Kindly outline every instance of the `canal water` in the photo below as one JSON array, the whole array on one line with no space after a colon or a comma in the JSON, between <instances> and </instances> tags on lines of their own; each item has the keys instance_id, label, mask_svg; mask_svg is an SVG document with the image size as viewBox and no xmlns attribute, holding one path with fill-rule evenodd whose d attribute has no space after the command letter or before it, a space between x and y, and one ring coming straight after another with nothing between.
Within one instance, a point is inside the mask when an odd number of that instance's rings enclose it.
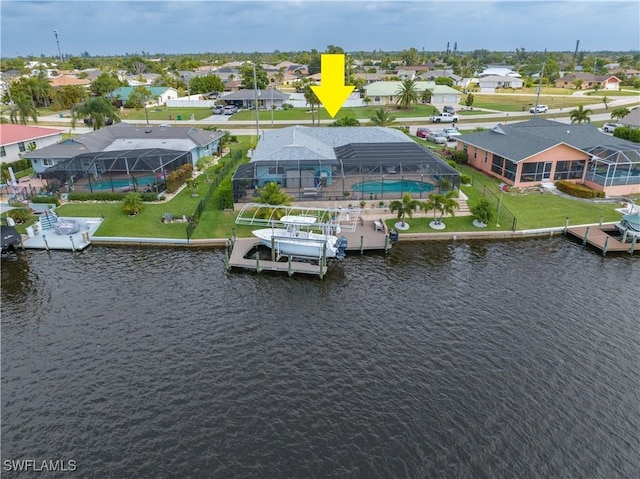
<instances>
[{"instance_id":1,"label":"canal water","mask_svg":"<svg viewBox=\"0 0 640 479\"><path fill-rule=\"evenodd\" d=\"M224 270L222 250L92 247L80 253L24 251L2 258L2 398L2 477L160 478L165 477L270 478L640 478L640 260L627 254L602 256L564 237L513 241L399 243L389 254L349 254L344 261L332 264L326 278ZM61 473L15 472L16 461L57 461L76 470Z\"/></svg>"}]
</instances>

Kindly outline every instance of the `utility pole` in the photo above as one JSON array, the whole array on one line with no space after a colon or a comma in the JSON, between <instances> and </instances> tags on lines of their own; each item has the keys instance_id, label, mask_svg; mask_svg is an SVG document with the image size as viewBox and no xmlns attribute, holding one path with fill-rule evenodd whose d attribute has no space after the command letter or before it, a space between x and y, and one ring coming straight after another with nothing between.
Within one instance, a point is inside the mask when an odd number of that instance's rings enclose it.
<instances>
[{"instance_id":1,"label":"utility pole","mask_svg":"<svg viewBox=\"0 0 640 479\"><path fill-rule=\"evenodd\" d=\"M59 31L56 29L54 29L53 32L56 39L59 56L59 57L61 64L63 63L63 59L60 48L59 37Z\"/></svg>"},{"instance_id":2,"label":"utility pole","mask_svg":"<svg viewBox=\"0 0 640 479\"><path fill-rule=\"evenodd\" d=\"M259 94L257 85L256 63L254 60L253 64L253 68L254 90L254 99L255 97L254 107L256 111L256 143L259 138L259 117L258 98Z\"/></svg>"}]
</instances>

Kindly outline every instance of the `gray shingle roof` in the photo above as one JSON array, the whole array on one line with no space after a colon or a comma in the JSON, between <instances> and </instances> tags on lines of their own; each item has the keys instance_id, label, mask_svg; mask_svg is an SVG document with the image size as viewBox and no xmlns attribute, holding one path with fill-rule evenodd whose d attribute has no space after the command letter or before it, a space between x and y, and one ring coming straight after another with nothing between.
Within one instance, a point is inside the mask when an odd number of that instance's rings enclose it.
<instances>
[{"instance_id":1,"label":"gray shingle roof","mask_svg":"<svg viewBox=\"0 0 640 479\"><path fill-rule=\"evenodd\" d=\"M105 151L111 149L138 148L168 148L179 149L183 151L189 151L195 146L202 147L222 137L225 133L218 131L200 130L195 128L179 127L162 128L158 126L139 126L123 123L119 123L78 136L73 140L39 149L24 157L29 158L69 158L82 153Z\"/></svg>"},{"instance_id":2,"label":"gray shingle roof","mask_svg":"<svg viewBox=\"0 0 640 479\"><path fill-rule=\"evenodd\" d=\"M518 162L559 144L565 144L584 151L599 145L628 145L629 142L601 133L595 125L590 124L566 124L541 118L534 118L527 121L506 125L500 124L491 130L477 133L467 134L459 137L459 141L479 148Z\"/></svg>"},{"instance_id":3,"label":"gray shingle roof","mask_svg":"<svg viewBox=\"0 0 640 479\"><path fill-rule=\"evenodd\" d=\"M219 96L220 100L255 100L256 96L255 90L251 89L245 89ZM275 89L274 90L268 89L270 90L258 90L258 99L267 100L273 99L286 101L290 95Z\"/></svg>"}]
</instances>

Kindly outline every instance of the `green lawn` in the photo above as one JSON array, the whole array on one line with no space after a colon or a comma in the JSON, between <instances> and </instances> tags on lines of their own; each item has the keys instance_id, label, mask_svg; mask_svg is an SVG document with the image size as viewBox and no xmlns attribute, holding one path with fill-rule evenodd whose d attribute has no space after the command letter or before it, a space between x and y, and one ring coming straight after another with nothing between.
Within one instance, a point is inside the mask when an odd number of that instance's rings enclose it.
<instances>
[{"instance_id":1,"label":"green lawn","mask_svg":"<svg viewBox=\"0 0 640 479\"><path fill-rule=\"evenodd\" d=\"M474 94L474 99L473 108L496 110L507 112L526 111L537 102L535 96L522 96L505 94L497 95L492 95ZM567 96L562 97L558 96L549 96L541 95L538 103L547 105L550 109L565 108L574 108L579 105L585 105L601 103L601 98L588 97L588 96L581 97Z\"/></svg>"},{"instance_id":2,"label":"green lawn","mask_svg":"<svg viewBox=\"0 0 640 479\"><path fill-rule=\"evenodd\" d=\"M391 114L399 118L422 117L429 117L436 111L435 107L428 105L415 105L411 108L407 109L400 109L393 107L387 107ZM311 110L306 108L293 108L287 110L273 111L273 119L287 121L311 120ZM367 120L374 116L375 111L381 106L367 106L363 107L344 108L340 110L334 119L338 119L348 116L354 116L360 120ZM255 120L255 111L251 110L242 110L232 116L233 120L246 121ZM272 112L269 110L261 110L259 119L266 124L272 119ZM330 120L332 119L322 107L319 112L321 120ZM318 120L318 111L314 111L314 119Z\"/></svg>"}]
</instances>

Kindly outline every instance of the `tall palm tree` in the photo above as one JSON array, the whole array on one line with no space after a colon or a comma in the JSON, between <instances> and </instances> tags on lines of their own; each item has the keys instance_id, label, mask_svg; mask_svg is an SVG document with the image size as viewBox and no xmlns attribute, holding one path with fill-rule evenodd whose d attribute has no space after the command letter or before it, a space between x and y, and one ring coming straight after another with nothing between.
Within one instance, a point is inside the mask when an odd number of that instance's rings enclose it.
<instances>
[{"instance_id":1,"label":"tall palm tree","mask_svg":"<svg viewBox=\"0 0 640 479\"><path fill-rule=\"evenodd\" d=\"M90 119L92 125L94 130L100 129L106 125L107 119L111 119L115 123L121 122L116 108L108 99L101 97L96 97L88 100L82 105L79 106L72 109L72 128L75 128L76 120L86 118Z\"/></svg>"},{"instance_id":2,"label":"tall palm tree","mask_svg":"<svg viewBox=\"0 0 640 479\"><path fill-rule=\"evenodd\" d=\"M392 124L396 119L396 117L392 115L383 107L375 111L374 116L370 118L372 124L376 126L386 127Z\"/></svg>"},{"instance_id":3,"label":"tall palm tree","mask_svg":"<svg viewBox=\"0 0 640 479\"><path fill-rule=\"evenodd\" d=\"M410 194L403 194L402 200L395 200L390 203L389 208L391 212L397 211L397 218L402 220L401 227L406 227L405 217L408 216L412 218L413 213L416 209L420 208L422 204L420 201L412 199Z\"/></svg>"},{"instance_id":4,"label":"tall palm tree","mask_svg":"<svg viewBox=\"0 0 640 479\"><path fill-rule=\"evenodd\" d=\"M14 124L19 123L26 126L30 117L36 125L37 124L38 112L35 106L33 99L26 94L20 93L14 97L14 101L10 111L10 122Z\"/></svg>"},{"instance_id":5,"label":"tall palm tree","mask_svg":"<svg viewBox=\"0 0 640 479\"><path fill-rule=\"evenodd\" d=\"M318 98L316 94L311 87L312 81L305 79L303 82L303 92L306 102L310 105L311 109L312 121L313 126L315 122L314 116L315 106L320 104L320 100ZM318 114L318 126L320 123L319 112Z\"/></svg>"},{"instance_id":6,"label":"tall palm tree","mask_svg":"<svg viewBox=\"0 0 640 479\"><path fill-rule=\"evenodd\" d=\"M417 102L419 98L419 91L418 93L415 80L409 79L405 79L401 84L396 93L397 97L396 102L401 108L409 108L413 104Z\"/></svg>"},{"instance_id":7,"label":"tall palm tree","mask_svg":"<svg viewBox=\"0 0 640 479\"><path fill-rule=\"evenodd\" d=\"M577 123L579 124L584 122L589 123L590 119L589 115L593 113L591 109L584 109L584 105L580 105L570 113L571 123Z\"/></svg>"}]
</instances>

